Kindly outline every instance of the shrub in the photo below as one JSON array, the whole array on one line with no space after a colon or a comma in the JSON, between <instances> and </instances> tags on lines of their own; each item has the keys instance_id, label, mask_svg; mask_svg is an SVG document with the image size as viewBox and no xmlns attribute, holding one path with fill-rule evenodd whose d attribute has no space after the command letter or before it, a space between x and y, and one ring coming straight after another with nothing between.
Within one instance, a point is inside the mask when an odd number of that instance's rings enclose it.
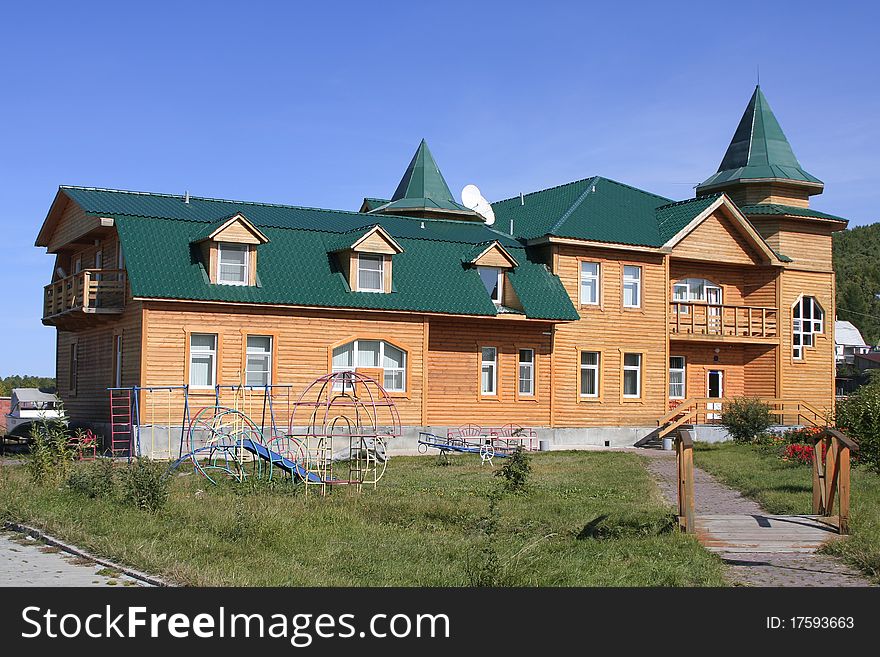
<instances>
[{"instance_id":1,"label":"shrub","mask_svg":"<svg viewBox=\"0 0 880 657\"><path fill-rule=\"evenodd\" d=\"M32 442L31 450L25 465L33 481L38 484L57 486L66 479L72 467L75 453L68 443L69 438L66 426L62 422L55 420L43 420L32 424L30 431Z\"/></svg>"},{"instance_id":2,"label":"shrub","mask_svg":"<svg viewBox=\"0 0 880 657\"><path fill-rule=\"evenodd\" d=\"M880 473L880 385L873 383L858 389L853 395L837 403L835 421L835 426L859 443L858 460L876 473Z\"/></svg>"},{"instance_id":3,"label":"shrub","mask_svg":"<svg viewBox=\"0 0 880 657\"><path fill-rule=\"evenodd\" d=\"M529 479L531 471L530 457L521 446L517 446L513 453L507 458L502 466L494 472L494 476L502 478L502 487L505 492L510 492L519 493L527 491L529 484Z\"/></svg>"},{"instance_id":4,"label":"shrub","mask_svg":"<svg viewBox=\"0 0 880 657\"><path fill-rule=\"evenodd\" d=\"M116 473L112 459L100 458L95 461L84 463L73 469L67 480L67 485L72 491L93 499L110 499L115 495L117 486Z\"/></svg>"},{"instance_id":5,"label":"shrub","mask_svg":"<svg viewBox=\"0 0 880 657\"><path fill-rule=\"evenodd\" d=\"M122 484L122 498L124 502L146 511L153 512L161 510L167 501L170 478L166 476L167 470L166 465L145 457L138 457L123 471Z\"/></svg>"},{"instance_id":6,"label":"shrub","mask_svg":"<svg viewBox=\"0 0 880 657\"><path fill-rule=\"evenodd\" d=\"M721 423L727 430L735 442L744 443L752 442L761 434L767 431L774 423L774 418L769 405L757 399L751 398L740 398L724 404L721 417Z\"/></svg>"}]
</instances>

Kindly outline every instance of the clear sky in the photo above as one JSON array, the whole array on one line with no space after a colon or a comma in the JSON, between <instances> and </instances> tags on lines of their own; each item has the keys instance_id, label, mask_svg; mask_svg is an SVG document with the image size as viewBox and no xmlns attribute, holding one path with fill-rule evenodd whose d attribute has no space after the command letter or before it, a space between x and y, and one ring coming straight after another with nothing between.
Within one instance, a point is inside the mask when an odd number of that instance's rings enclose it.
<instances>
[{"instance_id":1,"label":"clear sky","mask_svg":"<svg viewBox=\"0 0 880 657\"><path fill-rule=\"evenodd\" d=\"M59 183L348 209L357 209L363 196L391 195L421 137L426 138L453 192L472 182L492 201L599 174L679 200L693 195L693 186L715 171L753 90L759 65L761 85L803 167L827 183L813 207L850 218L852 226L880 221L880 49L877 30L880 13L876 2L497 2L107 2L6 2L0 15L0 218L4 289L0 330L0 374L54 375L54 329L41 326L42 288L50 279L53 258L32 245Z\"/></svg>"}]
</instances>

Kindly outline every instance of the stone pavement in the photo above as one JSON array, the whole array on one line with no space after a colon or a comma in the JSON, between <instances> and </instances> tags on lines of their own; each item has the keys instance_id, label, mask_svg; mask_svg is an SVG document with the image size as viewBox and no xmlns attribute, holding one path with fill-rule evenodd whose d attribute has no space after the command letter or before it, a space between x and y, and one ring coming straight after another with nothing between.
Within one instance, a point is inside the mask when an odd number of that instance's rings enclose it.
<instances>
[{"instance_id":1,"label":"stone pavement","mask_svg":"<svg viewBox=\"0 0 880 657\"><path fill-rule=\"evenodd\" d=\"M872 586L871 582L856 571L831 556L817 553L729 553L721 552L720 556L727 567L728 578L734 585L759 586L804 586L809 587L832 586L836 587L857 586ZM710 474L694 467L695 489L695 514L725 514L762 515L766 513L756 502L744 497L737 491L721 483ZM656 480L665 498L677 507L677 476L675 453L656 450L643 450L642 454L649 470Z\"/></svg>"},{"instance_id":2,"label":"stone pavement","mask_svg":"<svg viewBox=\"0 0 880 657\"><path fill-rule=\"evenodd\" d=\"M83 558L72 555L16 532L0 531L0 587L21 586L49 586L53 587L68 586L102 587L107 586L144 586L145 584L128 576Z\"/></svg>"}]
</instances>

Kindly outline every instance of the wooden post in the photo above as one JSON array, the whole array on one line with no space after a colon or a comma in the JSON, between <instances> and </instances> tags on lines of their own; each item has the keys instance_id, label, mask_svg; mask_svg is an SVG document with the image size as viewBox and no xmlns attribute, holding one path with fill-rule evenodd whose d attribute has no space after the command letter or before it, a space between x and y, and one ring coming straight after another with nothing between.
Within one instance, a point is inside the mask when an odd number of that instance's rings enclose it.
<instances>
[{"instance_id":1,"label":"wooden post","mask_svg":"<svg viewBox=\"0 0 880 657\"><path fill-rule=\"evenodd\" d=\"M834 505L837 488L839 471L837 466L840 443L834 435L828 434L822 442L826 444L825 473L825 484L824 515L829 516L834 515Z\"/></svg>"},{"instance_id":2,"label":"wooden post","mask_svg":"<svg viewBox=\"0 0 880 657\"><path fill-rule=\"evenodd\" d=\"M679 525L681 530L686 533L695 533L693 444L690 431L680 429L676 441L678 476Z\"/></svg>"},{"instance_id":3,"label":"wooden post","mask_svg":"<svg viewBox=\"0 0 880 657\"><path fill-rule=\"evenodd\" d=\"M814 444L813 463L813 474L812 478L813 482L813 502L812 506L814 515L820 515L824 513L823 503L824 493L823 495L824 473L821 455L820 439Z\"/></svg>"},{"instance_id":4,"label":"wooden post","mask_svg":"<svg viewBox=\"0 0 880 657\"><path fill-rule=\"evenodd\" d=\"M839 508L839 524L838 522L839 533L844 535L849 533L850 493L850 449L846 445L842 445L838 460L839 478L838 488Z\"/></svg>"}]
</instances>

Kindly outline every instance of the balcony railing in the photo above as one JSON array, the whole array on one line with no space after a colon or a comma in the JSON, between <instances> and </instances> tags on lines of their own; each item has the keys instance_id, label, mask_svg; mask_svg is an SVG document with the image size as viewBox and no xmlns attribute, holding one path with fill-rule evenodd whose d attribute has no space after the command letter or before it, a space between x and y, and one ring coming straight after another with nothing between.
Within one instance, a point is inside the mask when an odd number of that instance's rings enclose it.
<instances>
[{"instance_id":1,"label":"balcony railing","mask_svg":"<svg viewBox=\"0 0 880 657\"><path fill-rule=\"evenodd\" d=\"M123 310L125 301L125 270L109 269L87 269L45 286L43 320L51 319L74 311L86 314L118 313Z\"/></svg>"},{"instance_id":2,"label":"balcony railing","mask_svg":"<svg viewBox=\"0 0 880 657\"><path fill-rule=\"evenodd\" d=\"M776 308L755 306L716 305L703 302L688 302L672 301L670 305L670 334L674 336L717 337L734 337L768 339L778 337L778 312Z\"/></svg>"}]
</instances>

